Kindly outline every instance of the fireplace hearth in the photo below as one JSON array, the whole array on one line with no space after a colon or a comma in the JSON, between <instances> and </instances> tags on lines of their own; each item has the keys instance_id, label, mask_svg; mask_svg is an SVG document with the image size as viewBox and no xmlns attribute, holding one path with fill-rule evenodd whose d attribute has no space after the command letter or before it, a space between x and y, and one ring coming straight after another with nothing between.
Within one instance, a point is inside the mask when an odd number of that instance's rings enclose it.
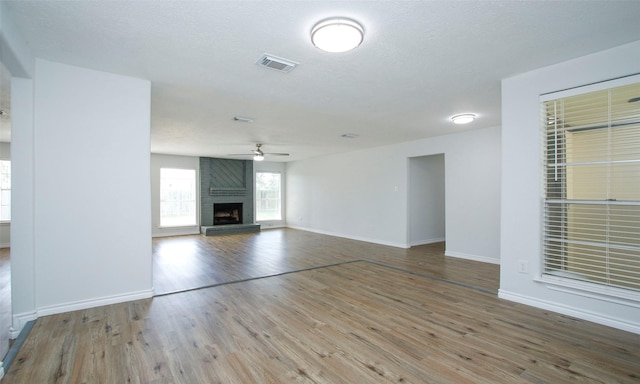
<instances>
[{"instance_id":1,"label":"fireplace hearth","mask_svg":"<svg viewBox=\"0 0 640 384\"><path fill-rule=\"evenodd\" d=\"M243 224L243 213L242 211L243 207L242 203L214 203L213 226L220 225L224 225Z\"/></svg>"}]
</instances>

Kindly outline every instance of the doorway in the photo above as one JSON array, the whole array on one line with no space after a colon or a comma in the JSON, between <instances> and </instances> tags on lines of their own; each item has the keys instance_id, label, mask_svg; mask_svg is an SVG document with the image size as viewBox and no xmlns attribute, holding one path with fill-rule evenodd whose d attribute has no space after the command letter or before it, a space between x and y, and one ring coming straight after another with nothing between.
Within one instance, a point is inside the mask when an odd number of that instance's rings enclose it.
<instances>
[{"instance_id":1,"label":"doorway","mask_svg":"<svg viewBox=\"0 0 640 384\"><path fill-rule=\"evenodd\" d=\"M445 154L440 154L409 158L408 218L408 245L413 246L441 242L445 242Z\"/></svg>"}]
</instances>

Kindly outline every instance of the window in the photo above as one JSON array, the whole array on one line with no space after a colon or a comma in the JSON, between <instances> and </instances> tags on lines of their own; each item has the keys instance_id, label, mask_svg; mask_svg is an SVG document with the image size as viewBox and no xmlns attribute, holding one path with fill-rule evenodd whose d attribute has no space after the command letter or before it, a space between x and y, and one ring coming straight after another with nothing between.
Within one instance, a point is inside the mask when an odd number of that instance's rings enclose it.
<instances>
[{"instance_id":1,"label":"window","mask_svg":"<svg viewBox=\"0 0 640 384\"><path fill-rule=\"evenodd\" d=\"M605 287L611 292L629 293L640 289L640 83L630 84L625 85L619 80L604 86L600 84L581 91L566 91L542 99L545 174L544 197L544 214L543 275L566 281L585 283L594 289Z\"/></svg>"},{"instance_id":2,"label":"window","mask_svg":"<svg viewBox=\"0 0 640 384\"><path fill-rule=\"evenodd\" d=\"M11 162L8 160L0 160L0 221L11 221Z\"/></svg>"},{"instance_id":3,"label":"window","mask_svg":"<svg viewBox=\"0 0 640 384\"><path fill-rule=\"evenodd\" d=\"M167 227L192 226L197 225L196 218L196 170L160 168L160 227Z\"/></svg>"},{"instance_id":4,"label":"window","mask_svg":"<svg viewBox=\"0 0 640 384\"><path fill-rule=\"evenodd\" d=\"M281 207L281 173L257 172L256 175L256 221L264 221L281 220L282 218Z\"/></svg>"}]
</instances>

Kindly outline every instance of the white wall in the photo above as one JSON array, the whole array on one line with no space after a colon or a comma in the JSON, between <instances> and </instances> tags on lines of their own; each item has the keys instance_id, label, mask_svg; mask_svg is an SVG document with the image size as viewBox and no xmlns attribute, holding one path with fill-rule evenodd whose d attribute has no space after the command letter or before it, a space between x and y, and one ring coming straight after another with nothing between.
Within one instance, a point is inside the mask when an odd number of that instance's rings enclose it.
<instances>
[{"instance_id":1,"label":"white wall","mask_svg":"<svg viewBox=\"0 0 640 384\"><path fill-rule=\"evenodd\" d=\"M10 143L6 142L0 142L0 159L5 160L10 160L11 158L11 147Z\"/></svg>"},{"instance_id":2,"label":"white wall","mask_svg":"<svg viewBox=\"0 0 640 384\"><path fill-rule=\"evenodd\" d=\"M199 157L151 154L151 181L152 221L152 237L183 235L192 234L199 234L200 206ZM197 225L185 227L164 228L160 227L160 168L191 169L196 171L196 193Z\"/></svg>"},{"instance_id":3,"label":"white wall","mask_svg":"<svg viewBox=\"0 0 640 384\"><path fill-rule=\"evenodd\" d=\"M11 108L12 146L14 150L12 156L12 192L11 255L12 313L22 313L24 319L33 318L35 314L35 258L33 220L33 191L34 187L33 166L33 88L32 76L34 71L35 62L26 42L16 31L12 20L6 11L6 2L0 2L0 60L12 75L11 86ZM11 328L11 337L16 337L24 323L14 316Z\"/></svg>"},{"instance_id":4,"label":"white wall","mask_svg":"<svg viewBox=\"0 0 640 384\"><path fill-rule=\"evenodd\" d=\"M630 44L530 72L504 80L502 84L503 114L502 158L501 279L500 297L555 311L640 333L640 303L617 299L615 303L604 296L589 294L575 290L555 287L536 281L541 272L542 186L542 170L539 95L633 74L640 73L640 41ZM520 263L528 264L529 274L518 273Z\"/></svg>"},{"instance_id":5,"label":"white wall","mask_svg":"<svg viewBox=\"0 0 640 384\"><path fill-rule=\"evenodd\" d=\"M38 316L151 296L150 185L149 169L150 83L146 81L44 61L36 60L36 79L12 82L12 146L15 178L14 193L20 197L13 200L12 261L12 296L14 323L16 331L28 320Z\"/></svg>"},{"instance_id":6,"label":"white wall","mask_svg":"<svg viewBox=\"0 0 640 384\"><path fill-rule=\"evenodd\" d=\"M11 240L11 299L13 318L12 323L11 337L16 337L26 321L31 320L37 316L35 298L36 294L35 269L36 264L35 260L34 201L34 167L33 80L13 77L11 86L12 120L12 205Z\"/></svg>"},{"instance_id":7,"label":"white wall","mask_svg":"<svg viewBox=\"0 0 640 384\"><path fill-rule=\"evenodd\" d=\"M445 241L445 163L444 154L409 158L409 207L408 211L409 219L409 242L411 246Z\"/></svg>"},{"instance_id":8,"label":"white wall","mask_svg":"<svg viewBox=\"0 0 640 384\"><path fill-rule=\"evenodd\" d=\"M10 247L10 222L0 222L0 248L6 247ZM10 160L11 158L10 147L10 143L4 142L0 142L0 160Z\"/></svg>"},{"instance_id":9,"label":"white wall","mask_svg":"<svg viewBox=\"0 0 640 384\"><path fill-rule=\"evenodd\" d=\"M471 131L347 153L287 163L287 226L354 239L401 247L409 247L408 218L408 195L409 171L408 158L438 154L445 154L446 226L446 255L497 263L499 259L500 234L500 127Z\"/></svg>"},{"instance_id":10,"label":"white wall","mask_svg":"<svg viewBox=\"0 0 640 384\"><path fill-rule=\"evenodd\" d=\"M10 247L10 228L11 226L9 222L0 222L0 248L6 248Z\"/></svg>"},{"instance_id":11,"label":"white wall","mask_svg":"<svg viewBox=\"0 0 640 384\"><path fill-rule=\"evenodd\" d=\"M286 164L288 163L278 162L259 161L261 162L253 162L254 170L254 179L253 184L256 185L255 176L255 172L267 172L280 173L282 185L281 188L282 220L276 221L264 221L260 222L261 228L277 228L286 226ZM255 188L253 188L254 194L254 201L255 199ZM254 217L256 217L255 212L254 213ZM255 203L254 208L255 210Z\"/></svg>"}]
</instances>

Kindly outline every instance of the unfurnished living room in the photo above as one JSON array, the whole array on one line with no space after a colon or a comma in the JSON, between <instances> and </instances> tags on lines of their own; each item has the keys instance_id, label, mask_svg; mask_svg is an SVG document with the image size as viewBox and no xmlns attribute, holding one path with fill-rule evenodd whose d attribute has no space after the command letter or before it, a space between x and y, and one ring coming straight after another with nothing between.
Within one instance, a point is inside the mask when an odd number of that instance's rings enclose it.
<instances>
[{"instance_id":1,"label":"unfurnished living room","mask_svg":"<svg viewBox=\"0 0 640 384\"><path fill-rule=\"evenodd\" d=\"M640 1L248 1L0 0L0 382L10 383L640 383Z\"/></svg>"}]
</instances>

